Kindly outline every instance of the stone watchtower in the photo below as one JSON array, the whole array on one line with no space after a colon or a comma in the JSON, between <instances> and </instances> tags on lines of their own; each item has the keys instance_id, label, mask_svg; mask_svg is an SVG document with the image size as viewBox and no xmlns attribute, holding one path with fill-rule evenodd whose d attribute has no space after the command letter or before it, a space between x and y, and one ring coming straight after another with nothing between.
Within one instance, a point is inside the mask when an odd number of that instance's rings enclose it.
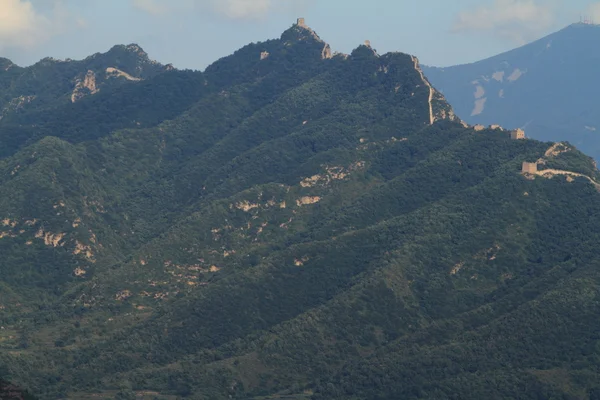
<instances>
[{"instance_id":1,"label":"stone watchtower","mask_svg":"<svg viewBox=\"0 0 600 400\"><path fill-rule=\"evenodd\" d=\"M300 27L305 28L307 27L305 22L305 18L298 18L297 21L297 25Z\"/></svg>"},{"instance_id":2,"label":"stone watchtower","mask_svg":"<svg viewBox=\"0 0 600 400\"><path fill-rule=\"evenodd\" d=\"M525 139L525 134L524 130L520 129L515 129L517 130L513 130L510 132L510 136L512 140L518 140Z\"/></svg>"},{"instance_id":3,"label":"stone watchtower","mask_svg":"<svg viewBox=\"0 0 600 400\"><path fill-rule=\"evenodd\" d=\"M522 167L522 173L528 173L533 174L537 173L537 163L535 163L523 162Z\"/></svg>"}]
</instances>

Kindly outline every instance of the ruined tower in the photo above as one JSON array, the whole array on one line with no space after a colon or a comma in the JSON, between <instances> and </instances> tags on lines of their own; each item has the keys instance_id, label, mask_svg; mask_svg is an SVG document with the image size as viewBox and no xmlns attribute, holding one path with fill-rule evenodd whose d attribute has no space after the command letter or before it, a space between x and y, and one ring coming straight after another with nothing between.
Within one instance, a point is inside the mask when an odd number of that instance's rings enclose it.
<instances>
[{"instance_id":1,"label":"ruined tower","mask_svg":"<svg viewBox=\"0 0 600 400\"><path fill-rule=\"evenodd\" d=\"M331 49L329 45L330 44L325 44L325 45L322 51L322 59L330 59L333 57Z\"/></svg>"},{"instance_id":2,"label":"ruined tower","mask_svg":"<svg viewBox=\"0 0 600 400\"><path fill-rule=\"evenodd\" d=\"M525 134L524 130L521 129L511 130L510 135L511 139L516 140L526 139L525 138Z\"/></svg>"},{"instance_id":3,"label":"ruined tower","mask_svg":"<svg viewBox=\"0 0 600 400\"><path fill-rule=\"evenodd\" d=\"M533 174L537 173L537 163L535 163L523 162L522 167L522 173L528 173Z\"/></svg>"},{"instance_id":4,"label":"ruined tower","mask_svg":"<svg viewBox=\"0 0 600 400\"><path fill-rule=\"evenodd\" d=\"M307 27L305 22L305 18L298 18L297 21L297 25L300 27L305 28Z\"/></svg>"}]
</instances>

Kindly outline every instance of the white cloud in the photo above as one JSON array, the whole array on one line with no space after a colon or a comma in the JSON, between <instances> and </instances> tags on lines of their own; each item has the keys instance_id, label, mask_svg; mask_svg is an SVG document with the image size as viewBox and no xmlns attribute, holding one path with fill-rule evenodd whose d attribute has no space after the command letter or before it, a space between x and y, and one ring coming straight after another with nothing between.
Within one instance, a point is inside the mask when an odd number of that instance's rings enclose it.
<instances>
[{"instance_id":1,"label":"white cloud","mask_svg":"<svg viewBox=\"0 0 600 400\"><path fill-rule=\"evenodd\" d=\"M209 11L230 19L259 19L263 18L273 11L279 11L296 10L314 0L180 0L176 1L168 0L131 0L134 7L140 10L153 15L162 15L171 12L188 12L192 10Z\"/></svg>"},{"instance_id":2,"label":"white cloud","mask_svg":"<svg viewBox=\"0 0 600 400\"><path fill-rule=\"evenodd\" d=\"M43 33L51 22L45 17L37 13L31 3L27 1L13 0L4 0L0 12L0 47L30 47L43 38Z\"/></svg>"},{"instance_id":3,"label":"white cloud","mask_svg":"<svg viewBox=\"0 0 600 400\"><path fill-rule=\"evenodd\" d=\"M507 38L520 44L536 38L541 34L546 32L555 23L554 8L554 2L550 1L538 2L534 0L495 0L492 4L485 6L480 6L472 10L466 10L459 13L452 28L452 32L483 32Z\"/></svg>"},{"instance_id":4,"label":"white cloud","mask_svg":"<svg viewBox=\"0 0 600 400\"><path fill-rule=\"evenodd\" d=\"M31 1L23 0L1 0L2 4L0 8L0 49L9 48L31 48L43 43L51 37L62 32L70 27L71 25L81 27L84 21L72 17L61 1L54 1L50 12L46 14L39 12Z\"/></svg>"}]
</instances>

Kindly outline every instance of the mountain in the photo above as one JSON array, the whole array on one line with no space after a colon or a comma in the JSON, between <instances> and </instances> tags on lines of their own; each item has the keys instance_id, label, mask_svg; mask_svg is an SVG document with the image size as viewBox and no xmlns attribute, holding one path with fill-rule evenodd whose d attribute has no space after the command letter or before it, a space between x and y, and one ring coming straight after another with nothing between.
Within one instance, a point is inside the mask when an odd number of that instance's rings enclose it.
<instances>
[{"instance_id":1,"label":"mountain","mask_svg":"<svg viewBox=\"0 0 600 400\"><path fill-rule=\"evenodd\" d=\"M476 130L456 118L449 104L425 77L415 57L401 53L378 54L367 42L348 55L336 53L301 19L277 39L248 45L200 72L170 70L88 95L73 103L59 97L45 105L31 103L27 112L0 122L0 140L9 143L0 162L0 371L42 398L356 399L412 398L599 398L599 288L600 176L592 160L570 144L511 139L506 131L495 129ZM9 142L21 126L28 140Z\"/></svg>"},{"instance_id":2,"label":"mountain","mask_svg":"<svg viewBox=\"0 0 600 400\"><path fill-rule=\"evenodd\" d=\"M528 136L534 139L556 141L567 140L598 160L600 159L600 141L597 131L600 127L600 116L595 112L600 105L597 94L600 89L600 82L595 67L600 60L600 53L597 45L600 41L600 26L578 23L525 46L476 63L445 68L425 67L424 71L435 87L443 92L459 116L471 124L499 124L507 128L524 128Z\"/></svg>"},{"instance_id":3,"label":"mountain","mask_svg":"<svg viewBox=\"0 0 600 400\"><path fill-rule=\"evenodd\" d=\"M169 70L173 66L165 66L149 59L148 55L136 44L115 46L106 53L98 53L80 61L46 58L35 64L26 68L19 67L7 59L0 59L0 84L2 88L2 95L0 102L3 117L18 110L31 107L30 103L39 107L44 103L48 103L61 99L75 102L88 95L100 92L103 88L113 86L124 81L138 81L156 75L165 70Z\"/></svg>"}]
</instances>

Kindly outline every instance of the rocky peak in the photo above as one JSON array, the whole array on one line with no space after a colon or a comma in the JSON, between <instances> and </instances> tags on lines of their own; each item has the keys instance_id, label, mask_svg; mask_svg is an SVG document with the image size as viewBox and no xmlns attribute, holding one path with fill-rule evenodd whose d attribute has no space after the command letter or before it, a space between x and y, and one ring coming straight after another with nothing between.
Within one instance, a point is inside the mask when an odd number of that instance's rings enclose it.
<instances>
[{"instance_id":1,"label":"rocky peak","mask_svg":"<svg viewBox=\"0 0 600 400\"><path fill-rule=\"evenodd\" d=\"M114 46L104 55L111 56L115 56L126 57L136 59L141 63L160 64L155 61L150 59L148 53L144 51L142 47L134 43L130 43L132 44L124 45L123 44Z\"/></svg>"},{"instance_id":2,"label":"rocky peak","mask_svg":"<svg viewBox=\"0 0 600 400\"><path fill-rule=\"evenodd\" d=\"M144 58L148 58L148 54L138 45L134 43L133 43L126 46L125 45L125 50L128 51L135 53L139 56Z\"/></svg>"},{"instance_id":3,"label":"rocky peak","mask_svg":"<svg viewBox=\"0 0 600 400\"><path fill-rule=\"evenodd\" d=\"M96 71L104 71L108 68L113 68L121 71L135 78L139 78L144 79L173 68L166 67L158 62L150 59L148 55L138 44L133 43L126 45L115 45L107 53L97 53L89 57L83 61L86 68Z\"/></svg>"},{"instance_id":4,"label":"rocky peak","mask_svg":"<svg viewBox=\"0 0 600 400\"><path fill-rule=\"evenodd\" d=\"M36 66L40 66L47 67L57 65L55 64L67 63L72 61L71 59L67 59L63 60L52 57L45 57L33 65Z\"/></svg>"},{"instance_id":5,"label":"rocky peak","mask_svg":"<svg viewBox=\"0 0 600 400\"><path fill-rule=\"evenodd\" d=\"M303 18L298 18L297 23L283 33L281 39L285 41L314 41L325 44L325 43L319 36L315 31L308 26Z\"/></svg>"},{"instance_id":6,"label":"rocky peak","mask_svg":"<svg viewBox=\"0 0 600 400\"><path fill-rule=\"evenodd\" d=\"M365 58L370 59L374 57L378 57L377 53L376 53L370 45L364 44L362 44L357 47L350 53L350 57L354 59Z\"/></svg>"},{"instance_id":7,"label":"rocky peak","mask_svg":"<svg viewBox=\"0 0 600 400\"><path fill-rule=\"evenodd\" d=\"M10 60L5 58L0 58L0 73L7 71L15 67L17 66Z\"/></svg>"}]
</instances>

